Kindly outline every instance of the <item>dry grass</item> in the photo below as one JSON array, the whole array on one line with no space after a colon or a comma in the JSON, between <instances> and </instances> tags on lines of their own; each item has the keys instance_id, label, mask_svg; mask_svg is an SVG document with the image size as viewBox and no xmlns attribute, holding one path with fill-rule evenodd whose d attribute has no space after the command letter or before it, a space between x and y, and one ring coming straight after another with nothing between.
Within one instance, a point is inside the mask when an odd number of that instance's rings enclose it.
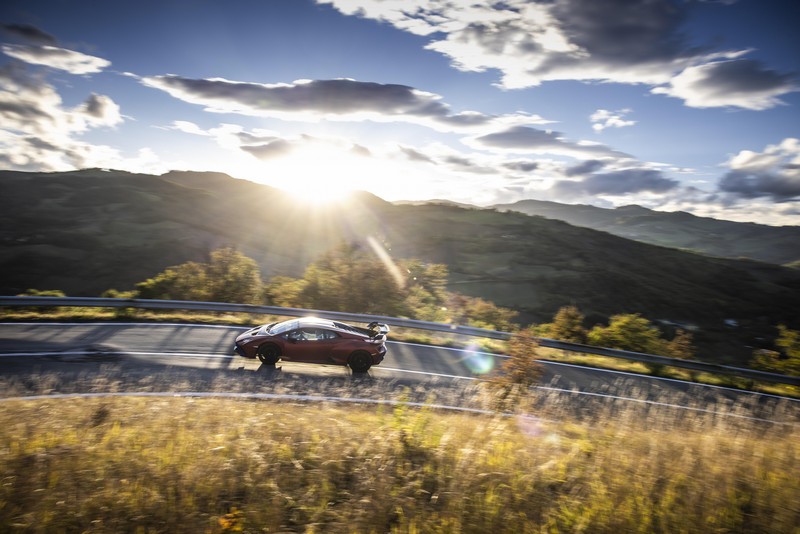
<instances>
[{"instance_id":1,"label":"dry grass","mask_svg":"<svg viewBox=\"0 0 800 534\"><path fill-rule=\"evenodd\" d=\"M3 401L0 410L0 532L476 532L611 532L756 532L797 533L800 522L800 433L796 402L774 401L768 414L782 425L749 419L755 406L732 405L721 399L713 408L726 414L693 412L655 404L621 402L540 391L521 401L518 416L457 414L410 406L407 402L424 400L484 408L493 402L481 386L457 390L398 387L397 383L275 380L268 384L216 375L203 384L190 374L171 376L173 391L189 390L279 392L379 398L398 402L387 406L218 399L116 397ZM66 378L54 374L1 379L6 396L38 392L162 390L168 379L155 377L125 381L111 369L101 375Z\"/></svg>"}]
</instances>

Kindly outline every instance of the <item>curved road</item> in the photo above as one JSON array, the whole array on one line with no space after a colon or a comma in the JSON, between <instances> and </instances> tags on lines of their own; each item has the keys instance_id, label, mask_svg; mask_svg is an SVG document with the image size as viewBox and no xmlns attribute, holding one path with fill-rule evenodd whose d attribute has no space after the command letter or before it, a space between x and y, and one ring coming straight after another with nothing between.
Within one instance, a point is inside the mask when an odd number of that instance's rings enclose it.
<instances>
[{"instance_id":1,"label":"curved road","mask_svg":"<svg viewBox=\"0 0 800 534\"><path fill-rule=\"evenodd\" d=\"M184 367L221 370L256 371L260 366L259 362L238 357L232 354L232 341L245 327L171 324L117 323L0 323L0 375L26 372L33 368L58 370L81 365L96 366L100 362L112 362L137 367L157 365L166 370ZM638 402L691 405L696 409L723 404L744 406L756 417L770 417L771 407L779 402L774 397L722 388L695 385L677 381L549 362L545 362L546 369L541 388L574 392L585 397L636 398ZM370 376L408 384L465 386L501 365L503 357L479 352L389 341L387 357L382 364L371 369ZM349 377L349 369L338 367L297 364L278 364L284 372L309 377ZM787 417L785 405L790 405L789 422L795 422L800 402L788 400L782 402L782 420Z\"/></svg>"}]
</instances>

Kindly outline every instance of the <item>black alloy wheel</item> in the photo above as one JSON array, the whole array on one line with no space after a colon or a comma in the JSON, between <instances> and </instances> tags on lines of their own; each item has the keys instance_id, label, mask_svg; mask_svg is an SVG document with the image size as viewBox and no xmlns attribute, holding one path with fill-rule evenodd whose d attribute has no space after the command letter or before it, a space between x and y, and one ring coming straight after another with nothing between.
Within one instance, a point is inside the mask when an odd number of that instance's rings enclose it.
<instances>
[{"instance_id":1,"label":"black alloy wheel","mask_svg":"<svg viewBox=\"0 0 800 534\"><path fill-rule=\"evenodd\" d=\"M280 357L280 350L278 346L274 344L270 343L265 344L260 346L257 353L258 359L263 363L273 365L279 361Z\"/></svg>"},{"instance_id":2,"label":"black alloy wheel","mask_svg":"<svg viewBox=\"0 0 800 534\"><path fill-rule=\"evenodd\" d=\"M349 366L354 373L366 373L372 365L371 357L367 352L357 351L350 355L348 362Z\"/></svg>"}]
</instances>

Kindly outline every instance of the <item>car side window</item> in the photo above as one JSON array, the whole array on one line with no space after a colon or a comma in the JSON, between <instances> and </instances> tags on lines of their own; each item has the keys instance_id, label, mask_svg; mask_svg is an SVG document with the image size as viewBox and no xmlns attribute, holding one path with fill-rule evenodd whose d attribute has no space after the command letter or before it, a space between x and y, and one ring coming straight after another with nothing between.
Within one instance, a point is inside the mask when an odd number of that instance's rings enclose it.
<instances>
[{"instance_id":1,"label":"car side window","mask_svg":"<svg viewBox=\"0 0 800 534\"><path fill-rule=\"evenodd\" d=\"M312 328L305 328L301 330L303 335L306 341L317 342L325 339L324 336L324 331L320 329Z\"/></svg>"},{"instance_id":2,"label":"car side window","mask_svg":"<svg viewBox=\"0 0 800 534\"><path fill-rule=\"evenodd\" d=\"M334 332L323 329L307 328L303 328L287 333L286 338L292 341L308 341L312 342L336 339L340 336Z\"/></svg>"},{"instance_id":3,"label":"car side window","mask_svg":"<svg viewBox=\"0 0 800 534\"><path fill-rule=\"evenodd\" d=\"M339 338L338 334L332 331L328 330L321 330L322 338L322 339L329 340L333 340Z\"/></svg>"},{"instance_id":4,"label":"car side window","mask_svg":"<svg viewBox=\"0 0 800 534\"><path fill-rule=\"evenodd\" d=\"M308 339L305 334L305 333L302 329L298 329L288 333L286 336L286 338L292 341L305 341Z\"/></svg>"}]
</instances>

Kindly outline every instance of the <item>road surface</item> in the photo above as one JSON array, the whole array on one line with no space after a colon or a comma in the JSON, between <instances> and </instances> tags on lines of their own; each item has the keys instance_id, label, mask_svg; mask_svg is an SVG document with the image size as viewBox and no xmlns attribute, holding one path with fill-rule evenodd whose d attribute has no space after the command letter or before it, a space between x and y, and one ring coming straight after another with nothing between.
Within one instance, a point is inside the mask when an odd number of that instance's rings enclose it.
<instances>
[{"instance_id":1,"label":"road surface","mask_svg":"<svg viewBox=\"0 0 800 534\"><path fill-rule=\"evenodd\" d=\"M233 340L244 327L173 324L120 323L0 323L0 377L29 372L86 373L101 366L113 365L138 370L140 377L157 369L162 380L178 370L195 369L209 371L255 374L267 372L274 376L275 368L265 368L259 362L235 356L232 351ZM627 399L640 403L680 405L696 410L725 410L756 417L770 418L776 404L794 406L800 411L800 402L779 400L774 397L729 389L690 384L678 381L544 361L546 370L539 389L581 398ZM370 379L422 389L448 388L452 391L469 388L502 364L504 357L481 352L390 341L384 363L369 370ZM282 378L296 377L300 380L342 380L350 377L350 370L342 367L278 363Z\"/></svg>"}]
</instances>

